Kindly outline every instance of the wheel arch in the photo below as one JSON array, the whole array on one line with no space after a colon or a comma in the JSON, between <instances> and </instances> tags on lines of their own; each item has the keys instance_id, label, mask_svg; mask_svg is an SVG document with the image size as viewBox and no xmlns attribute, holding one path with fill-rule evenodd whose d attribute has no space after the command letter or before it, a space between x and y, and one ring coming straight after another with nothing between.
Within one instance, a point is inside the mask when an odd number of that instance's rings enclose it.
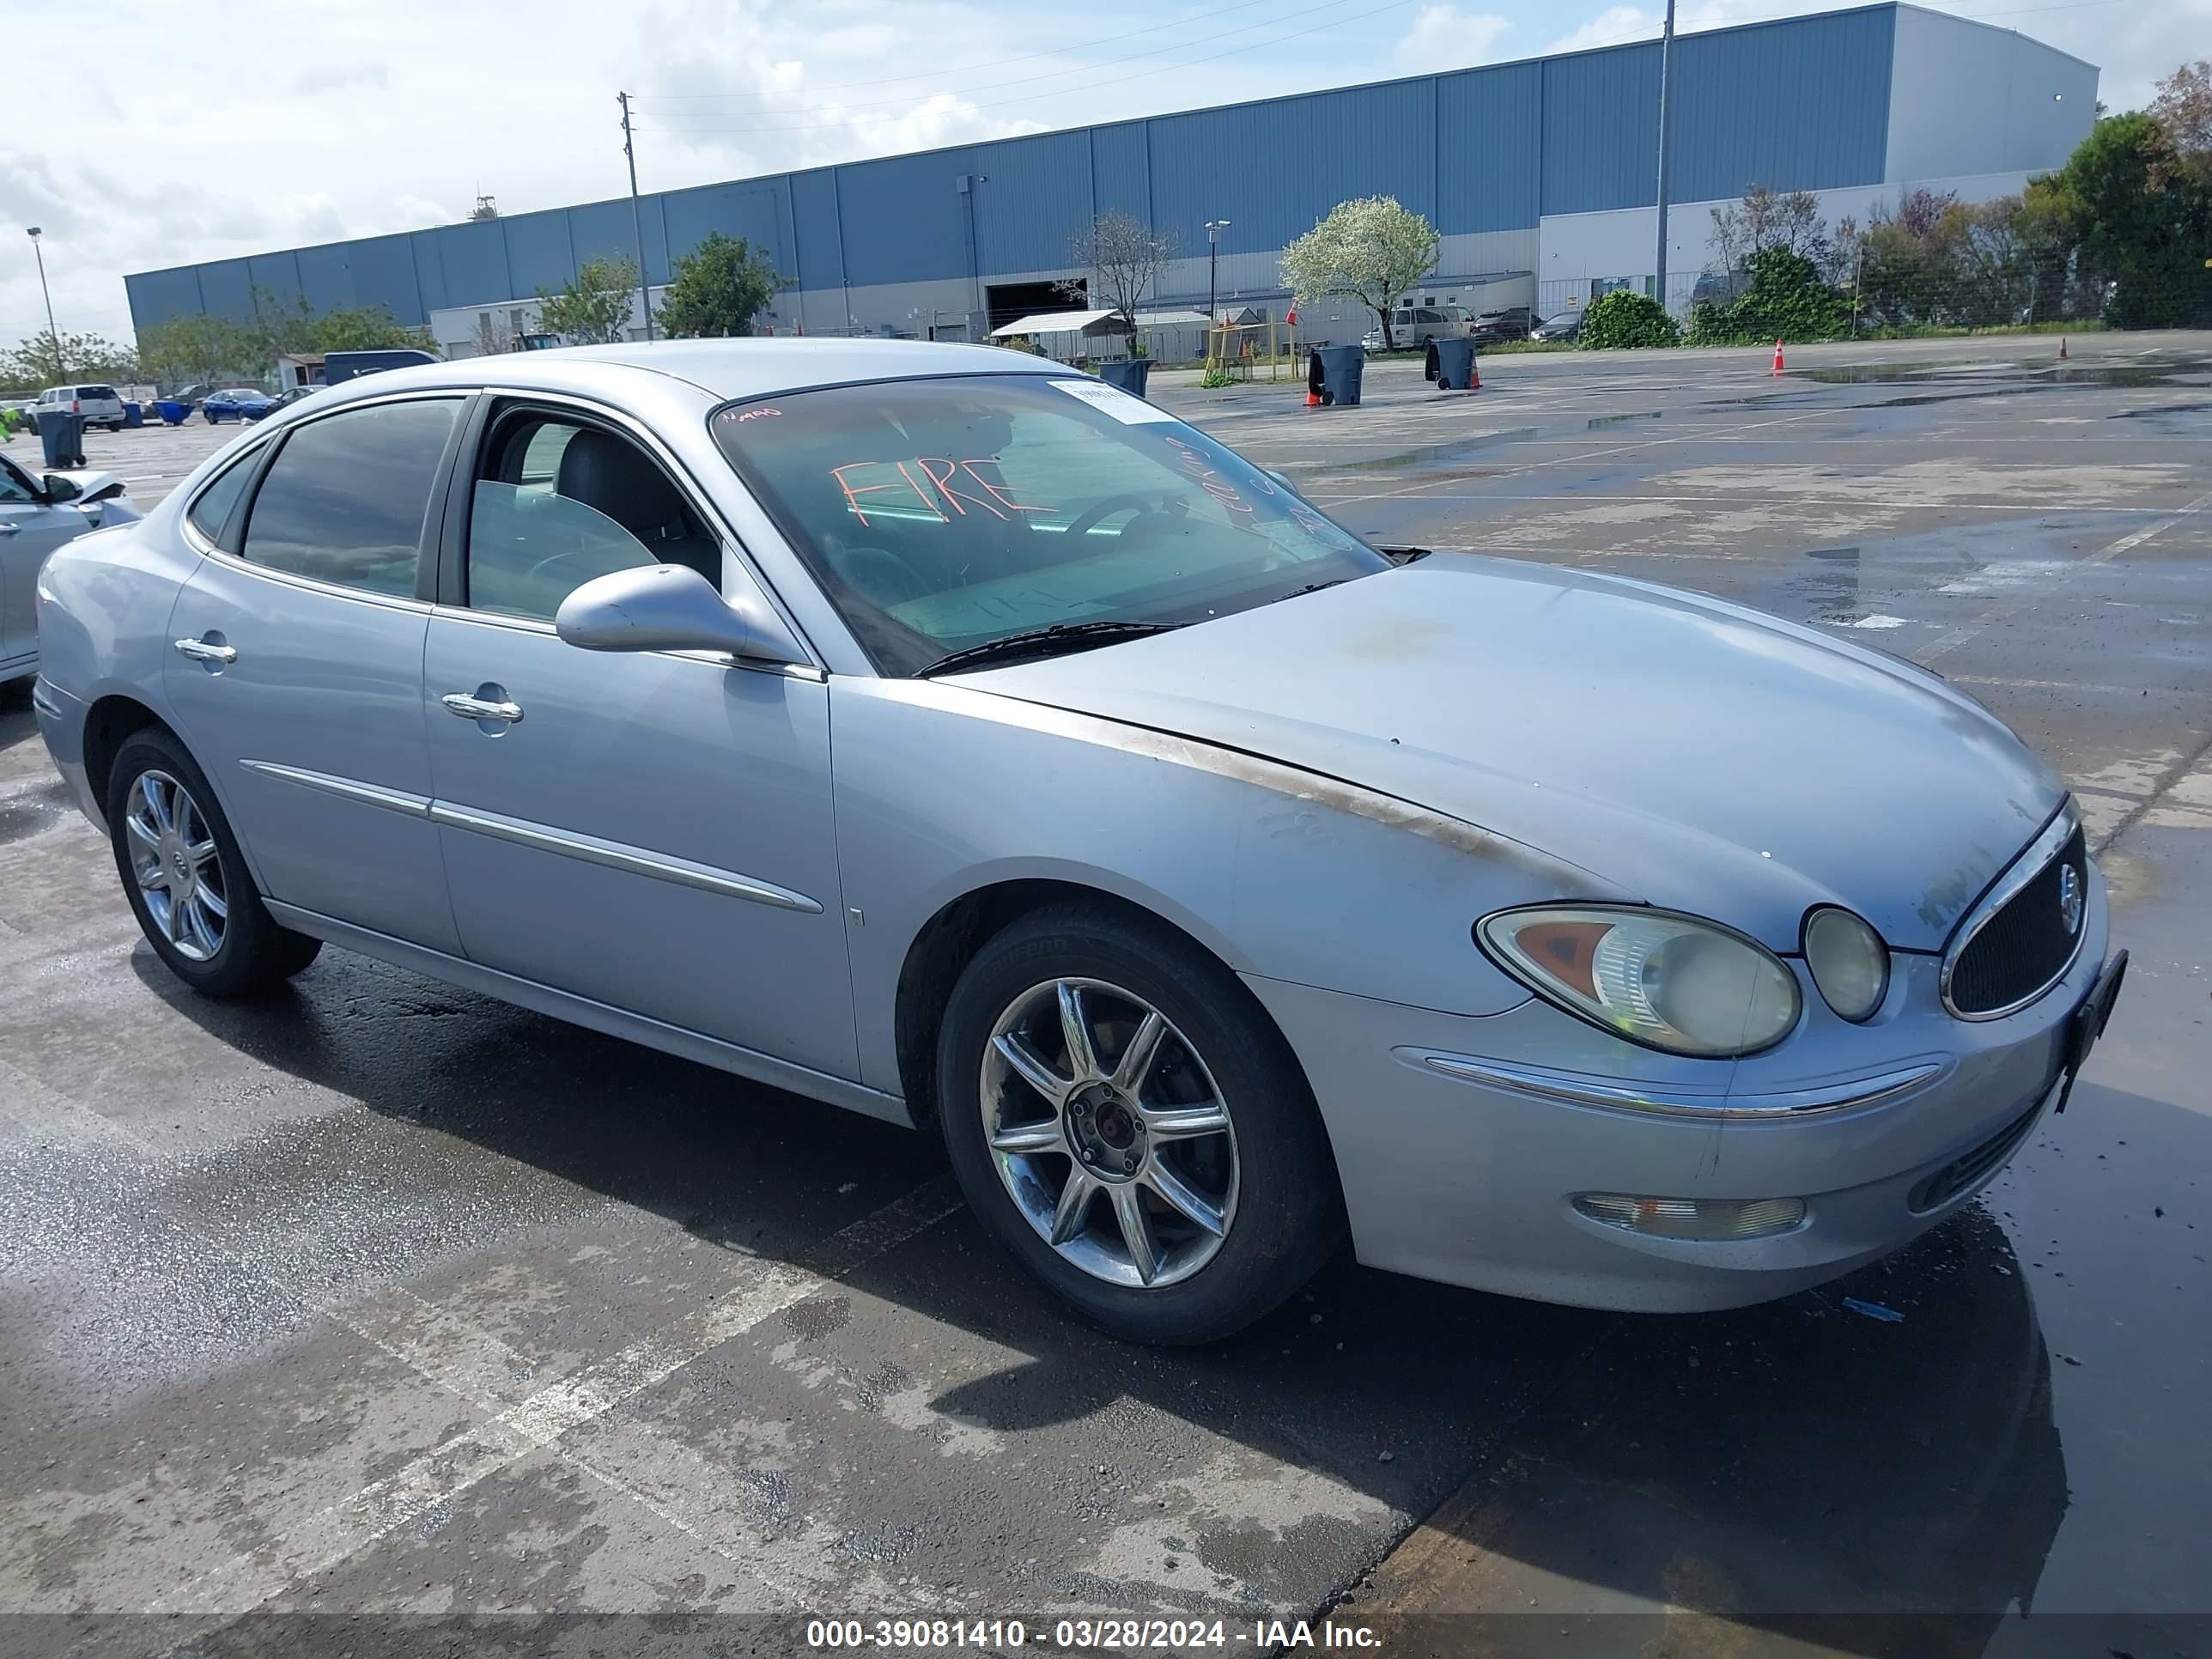
<instances>
[{"instance_id":1,"label":"wheel arch","mask_svg":"<svg viewBox=\"0 0 2212 1659\"><path fill-rule=\"evenodd\" d=\"M937 1119L937 1048L951 985L986 942L1026 916L1056 905L1080 902L1113 910L1144 925L1164 928L1221 967L1257 1027L1276 1042L1303 1079L1307 1074L1294 1046L1265 1006L1249 990L1220 951L1161 912L1109 889L1061 877L1023 877L1000 879L971 889L941 905L910 940L897 979L894 1015L894 1038L901 1085L909 1115L918 1129L929 1129Z\"/></svg>"},{"instance_id":2,"label":"wheel arch","mask_svg":"<svg viewBox=\"0 0 2212 1659\"><path fill-rule=\"evenodd\" d=\"M135 696L116 692L97 698L87 711L83 738L83 755L88 791L105 820L113 763L123 745L135 734L149 727L157 727L181 744L182 737L155 709Z\"/></svg>"}]
</instances>

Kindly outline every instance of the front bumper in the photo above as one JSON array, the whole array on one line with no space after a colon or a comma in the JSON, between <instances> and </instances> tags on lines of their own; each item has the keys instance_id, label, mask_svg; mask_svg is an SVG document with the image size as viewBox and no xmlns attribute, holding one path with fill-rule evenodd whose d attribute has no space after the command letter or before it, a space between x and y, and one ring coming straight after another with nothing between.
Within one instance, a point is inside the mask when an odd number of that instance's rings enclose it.
<instances>
[{"instance_id":1,"label":"front bumper","mask_svg":"<svg viewBox=\"0 0 2212 1659\"><path fill-rule=\"evenodd\" d=\"M1964 1023L1941 1012L1936 958L1899 957L1892 1001L1865 1027L1844 1025L1811 996L1805 1026L1773 1052L1737 1063L1679 1060L1623 1043L1536 999L1487 1018L1458 1017L1247 975L1304 1065L1332 1139L1358 1259L1368 1265L1462 1285L1562 1304L1638 1311L1701 1311L1748 1304L1804 1290L1893 1252L1966 1202L1999 1171L2057 1099L2073 1013L2094 987L2105 958L2108 922L2102 884L2093 876L2081 950L2061 981L2031 1006L1997 1021ZM1587 1218L1571 1206L1577 1193L1714 1200L1803 1199L1806 1219L1792 1231L1761 1238L1707 1242L1649 1237ZM1644 1104L1603 1103L1608 1086Z\"/></svg>"}]
</instances>

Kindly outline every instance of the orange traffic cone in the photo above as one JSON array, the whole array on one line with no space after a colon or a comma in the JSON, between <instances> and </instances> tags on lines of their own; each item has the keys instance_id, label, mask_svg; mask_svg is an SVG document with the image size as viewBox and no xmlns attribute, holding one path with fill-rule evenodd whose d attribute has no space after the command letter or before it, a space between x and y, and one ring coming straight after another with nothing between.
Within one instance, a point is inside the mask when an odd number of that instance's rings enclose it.
<instances>
[{"instance_id":1,"label":"orange traffic cone","mask_svg":"<svg viewBox=\"0 0 2212 1659\"><path fill-rule=\"evenodd\" d=\"M2066 338L2062 337L2058 355L2059 360L2063 361L2067 360L2069 356Z\"/></svg>"},{"instance_id":2,"label":"orange traffic cone","mask_svg":"<svg viewBox=\"0 0 2212 1659\"><path fill-rule=\"evenodd\" d=\"M1479 361L1471 355L1470 361L1470 379L1468 391L1480 391L1482 387L1480 375Z\"/></svg>"},{"instance_id":3,"label":"orange traffic cone","mask_svg":"<svg viewBox=\"0 0 2212 1659\"><path fill-rule=\"evenodd\" d=\"M1305 398L1305 406L1310 408L1321 406L1322 399L1317 392L1309 390Z\"/></svg>"},{"instance_id":4,"label":"orange traffic cone","mask_svg":"<svg viewBox=\"0 0 2212 1659\"><path fill-rule=\"evenodd\" d=\"M1783 341L1778 338L1773 356L1771 374L1777 376L1783 375L1785 368Z\"/></svg>"}]
</instances>

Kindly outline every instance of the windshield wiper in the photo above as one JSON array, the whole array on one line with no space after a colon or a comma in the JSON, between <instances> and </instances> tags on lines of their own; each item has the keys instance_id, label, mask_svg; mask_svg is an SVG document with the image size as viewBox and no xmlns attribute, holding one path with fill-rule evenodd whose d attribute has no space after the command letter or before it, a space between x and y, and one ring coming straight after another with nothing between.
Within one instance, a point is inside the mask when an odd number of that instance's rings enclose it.
<instances>
[{"instance_id":1,"label":"windshield wiper","mask_svg":"<svg viewBox=\"0 0 2212 1659\"><path fill-rule=\"evenodd\" d=\"M1079 650L1170 630L1187 625L1183 623L1096 620L1068 623L1059 623L1019 631L951 653L916 671L917 678L1004 659L1053 655L1063 650Z\"/></svg>"}]
</instances>

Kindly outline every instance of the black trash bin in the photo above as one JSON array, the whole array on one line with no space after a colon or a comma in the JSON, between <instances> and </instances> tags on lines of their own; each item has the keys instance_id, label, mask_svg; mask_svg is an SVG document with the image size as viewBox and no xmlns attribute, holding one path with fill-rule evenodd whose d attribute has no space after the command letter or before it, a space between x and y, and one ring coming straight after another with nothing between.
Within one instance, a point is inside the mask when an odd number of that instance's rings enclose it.
<instances>
[{"instance_id":1,"label":"black trash bin","mask_svg":"<svg viewBox=\"0 0 2212 1659\"><path fill-rule=\"evenodd\" d=\"M1098 368L1099 377L1108 384L1140 398L1146 395L1150 359L1146 357L1133 357L1103 362Z\"/></svg>"},{"instance_id":2,"label":"black trash bin","mask_svg":"<svg viewBox=\"0 0 2212 1659\"><path fill-rule=\"evenodd\" d=\"M1364 347L1355 344L1347 346L1323 346L1314 349L1314 375L1319 380L1317 389L1325 405L1355 406L1359 404L1365 351Z\"/></svg>"},{"instance_id":3,"label":"black trash bin","mask_svg":"<svg viewBox=\"0 0 2212 1659\"><path fill-rule=\"evenodd\" d=\"M80 414L59 410L40 409L34 414L43 448L44 465L48 470L82 467L86 464L82 451L84 421Z\"/></svg>"},{"instance_id":4,"label":"black trash bin","mask_svg":"<svg viewBox=\"0 0 2212 1659\"><path fill-rule=\"evenodd\" d=\"M1475 356L1474 341L1468 339L1443 338L1433 341L1431 345L1434 363L1433 379L1439 390L1468 389L1473 385Z\"/></svg>"}]
</instances>

